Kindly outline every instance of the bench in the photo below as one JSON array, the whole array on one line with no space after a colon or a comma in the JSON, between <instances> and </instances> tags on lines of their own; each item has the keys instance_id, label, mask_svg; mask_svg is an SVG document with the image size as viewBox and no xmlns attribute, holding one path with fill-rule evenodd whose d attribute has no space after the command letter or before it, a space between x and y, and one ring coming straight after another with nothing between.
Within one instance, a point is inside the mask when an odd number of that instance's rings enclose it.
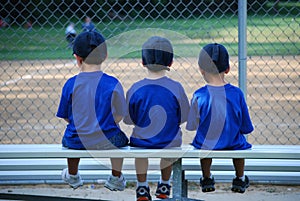
<instances>
[{"instance_id":1,"label":"bench","mask_svg":"<svg viewBox=\"0 0 300 201\"><path fill-rule=\"evenodd\" d=\"M199 162L199 158L210 157L215 159L212 167L212 171L223 172L223 176L215 177L217 181L222 178L231 179L234 173L231 158L243 158L247 159L245 168L246 174L251 173L250 179L256 178L259 179L273 176L279 173L290 183L300 183L300 145L254 145L251 150L241 150L237 151L227 150L218 151L200 150L196 150L191 146L185 145L180 148L164 149L142 149L129 147L113 150L77 150L63 149L59 144L19 144L17 145L0 145L0 181L4 182L11 180L18 181L22 178L24 182L29 182L34 177L38 178L42 181L49 180L54 177L54 179L61 181L60 176L61 171L66 165L66 158L78 157L82 158L80 165L80 172L84 180L94 182L97 175L101 175L98 171L105 171L105 179L110 173L110 167L109 158L125 158L123 168L125 176L127 180L135 180L134 158L151 158L149 165L149 173L150 180L157 180L160 174L159 169L159 158L179 158L173 165L172 186L172 200L193 200L188 198L187 190L188 186L188 180L198 180L201 175Z\"/></svg>"}]
</instances>

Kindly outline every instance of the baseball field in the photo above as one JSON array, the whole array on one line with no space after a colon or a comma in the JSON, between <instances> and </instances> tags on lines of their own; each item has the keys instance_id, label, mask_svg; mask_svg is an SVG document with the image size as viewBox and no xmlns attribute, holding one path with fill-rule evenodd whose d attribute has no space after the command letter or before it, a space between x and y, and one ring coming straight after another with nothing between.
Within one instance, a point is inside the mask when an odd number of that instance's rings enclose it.
<instances>
[{"instance_id":1,"label":"baseball field","mask_svg":"<svg viewBox=\"0 0 300 201\"><path fill-rule=\"evenodd\" d=\"M64 37L64 27L55 26L53 27L34 27L31 31L25 30L21 27L12 27L0 30L0 56L0 113L0 135L1 143L60 143L63 132L66 125L63 121L55 117L62 87L66 80L79 72L72 54L72 50L67 48L67 44ZM267 16L263 18L257 17L248 17L247 32L247 77L244 81L247 86L247 101L255 129L248 138L251 143L258 144L300 144L300 123L299 64L300 59L299 52L300 46L299 35L300 31L299 22L299 17L287 16ZM114 24L110 22L97 24L97 29L101 31L104 36L112 36L107 38L109 56L102 66L103 71L118 78L121 82L125 91L136 81L146 76L146 71L141 64L140 51L142 43L151 35L158 35L166 37L171 41L174 47L175 57L172 70L166 75L182 83L190 100L194 91L205 84L199 72L197 64L197 57L202 46L211 42L218 42L223 44L229 49L231 70L226 77L227 81L238 86L239 73L238 48L238 16L223 19L219 18L188 20L175 20L139 21L127 22ZM182 124L184 143L190 143L196 133L186 131ZM130 136L131 127L121 124L121 128ZM169 29L162 29L156 27L165 27Z\"/></svg>"}]
</instances>

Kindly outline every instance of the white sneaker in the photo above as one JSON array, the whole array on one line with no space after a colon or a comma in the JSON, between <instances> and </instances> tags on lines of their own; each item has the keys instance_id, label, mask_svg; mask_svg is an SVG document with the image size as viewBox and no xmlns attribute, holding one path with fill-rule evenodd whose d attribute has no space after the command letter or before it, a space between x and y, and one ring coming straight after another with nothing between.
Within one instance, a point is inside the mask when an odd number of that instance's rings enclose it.
<instances>
[{"instance_id":1,"label":"white sneaker","mask_svg":"<svg viewBox=\"0 0 300 201\"><path fill-rule=\"evenodd\" d=\"M121 175L120 179L119 177L115 177L111 175L106 182L104 186L105 187L112 191L124 191L126 185L126 181L123 175Z\"/></svg>"},{"instance_id":2,"label":"white sneaker","mask_svg":"<svg viewBox=\"0 0 300 201\"><path fill-rule=\"evenodd\" d=\"M83 185L83 181L80 176L78 172L77 175L73 176L74 175L69 175L68 170L68 168L64 168L66 169L63 169L62 174L62 179L70 185L74 190Z\"/></svg>"}]
</instances>

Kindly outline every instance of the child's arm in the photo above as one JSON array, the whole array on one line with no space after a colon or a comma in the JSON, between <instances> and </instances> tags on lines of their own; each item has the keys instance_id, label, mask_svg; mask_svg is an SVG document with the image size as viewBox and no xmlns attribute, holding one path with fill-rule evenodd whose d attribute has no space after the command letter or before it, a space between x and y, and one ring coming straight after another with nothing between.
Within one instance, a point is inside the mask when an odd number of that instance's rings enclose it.
<instances>
[{"instance_id":1,"label":"child's arm","mask_svg":"<svg viewBox=\"0 0 300 201\"><path fill-rule=\"evenodd\" d=\"M251 133L254 129L250 116L248 109L248 107L244 98L243 96L242 98L242 106L241 104L242 110L242 124L240 130L241 133L243 134L247 134Z\"/></svg>"},{"instance_id":2,"label":"child's arm","mask_svg":"<svg viewBox=\"0 0 300 201\"><path fill-rule=\"evenodd\" d=\"M130 125L134 125L134 124L131 117L130 112L131 111L133 107L132 103L130 103L130 100L132 95L131 93L132 87L127 91L126 96L126 106L127 108L125 116L123 121L124 121L125 124Z\"/></svg>"},{"instance_id":3,"label":"child's arm","mask_svg":"<svg viewBox=\"0 0 300 201\"><path fill-rule=\"evenodd\" d=\"M116 115L115 117L114 115L115 122L118 124L123 118L124 117L120 115Z\"/></svg>"},{"instance_id":4,"label":"child's arm","mask_svg":"<svg viewBox=\"0 0 300 201\"><path fill-rule=\"evenodd\" d=\"M60 101L56 115L58 117L63 119L67 122L70 123L69 117L69 113L70 101L71 103L70 99L72 96L70 95L73 89L73 79L69 79L65 84L62 90L62 92L61 96Z\"/></svg>"},{"instance_id":5,"label":"child's arm","mask_svg":"<svg viewBox=\"0 0 300 201\"><path fill-rule=\"evenodd\" d=\"M115 91L113 92L112 103L112 112L114 119L117 124L122 120L126 113L126 103L124 95L124 92L122 87L120 83L118 83L115 88Z\"/></svg>"},{"instance_id":6,"label":"child's arm","mask_svg":"<svg viewBox=\"0 0 300 201\"><path fill-rule=\"evenodd\" d=\"M181 90L180 89L181 94L180 105L181 120L180 124L181 124L187 121L189 112L190 110L190 106L189 101L183 87L180 84Z\"/></svg>"},{"instance_id":7,"label":"child's arm","mask_svg":"<svg viewBox=\"0 0 300 201\"><path fill-rule=\"evenodd\" d=\"M186 127L186 129L191 131L196 130L197 130L199 123L200 119L199 118L199 114L197 98L194 95L191 101L190 111L189 111Z\"/></svg>"}]
</instances>

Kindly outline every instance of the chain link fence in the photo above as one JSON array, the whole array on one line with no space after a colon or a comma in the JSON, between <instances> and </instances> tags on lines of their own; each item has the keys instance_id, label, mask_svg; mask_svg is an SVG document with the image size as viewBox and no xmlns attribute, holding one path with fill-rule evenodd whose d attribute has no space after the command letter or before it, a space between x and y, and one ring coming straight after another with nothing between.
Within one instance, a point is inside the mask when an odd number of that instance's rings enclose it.
<instances>
[{"instance_id":1,"label":"chain link fence","mask_svg":"<svg viewBox=\"0 0 300 201\"><path fill-rule=\"evenodd\" d=\"M109 57L102 66L103 71L117 77L123 85L125 91L136 81L142 78L147 74L141 64L140 50L143 43L149 37L153 35L160 35L169 38L174 46L175 56L174 63L168 76L181 82L184 87L190 99L194 91L205 84L197 65L197 57L202 46L208 43L215 42L224 44L229 49L231 70L226 78L229 83L239 85L239 40L238 23L238 1L227 0L223 1L195 0L190 1L180 0L168 1L164 0L94 1L86 0L66 1L50 0L10 0L0 2L0 78L0 114L0 136L1 144L17 143L60 143L66 124L55 116L60 98L61 88L66 80L79 72L66 39L65 30L73 22L77 34L81 32L84 21L88 16L97 29L108 39ZM278 1L247 0L247 79L242 81L246 83L248 105L255 129L248 139L252 144L300 144L300 95L299 90L300 84L299 57L300 49L300 4L298 0ZM194 138L194 133L184 130L184 142L189 143ZM130 135L130 127L121 125L125 132Z\"/></svg>"}]
</instances>

